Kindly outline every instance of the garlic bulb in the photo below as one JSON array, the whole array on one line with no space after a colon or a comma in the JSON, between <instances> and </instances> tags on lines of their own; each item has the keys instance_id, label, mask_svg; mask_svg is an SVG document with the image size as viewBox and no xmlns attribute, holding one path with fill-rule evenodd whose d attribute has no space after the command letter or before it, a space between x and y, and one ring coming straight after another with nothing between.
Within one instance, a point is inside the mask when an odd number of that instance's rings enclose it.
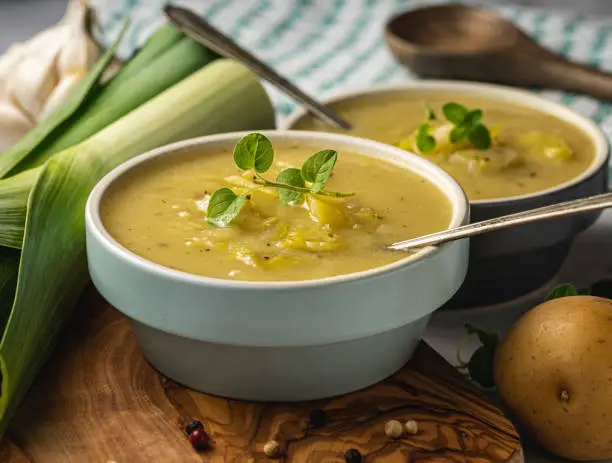
<instances>
[{"instance_id":1,"label":"garlic bulb","mask_svg":"<svg viewBox=\"0 0 612 463\"><path fill-rule=\"evenodd\" d=\"M39 33L27 41L11 45L0 58L0 151L9 148L29 130L54 110L86 75L100 55L100 50L89 34L88 27L88 7L85 0L70 0L65 15L56 25Z\"/></svg>"}]
</instances>

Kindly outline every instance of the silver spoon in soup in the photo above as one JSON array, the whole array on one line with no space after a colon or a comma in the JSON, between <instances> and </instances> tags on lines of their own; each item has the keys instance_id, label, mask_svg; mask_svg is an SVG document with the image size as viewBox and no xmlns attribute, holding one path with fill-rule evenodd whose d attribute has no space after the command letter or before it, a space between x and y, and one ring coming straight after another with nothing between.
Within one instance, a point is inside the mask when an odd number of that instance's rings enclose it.
<instances>
[{"instance_id":1,"label":"silver spoon in soup","mask_svg":"<svg viewBox=\"0 0 612 463\"><path fill-rule=\"evenodd\" d=\"M612 193L601 194L560 203L498 217L484 221L478 222L412 239L394 243L388 246L388 249L407 251L428 246L433 246L494 231L540 221L582 213L600 210L612 207Z\"/></svg>"}]
</instances>

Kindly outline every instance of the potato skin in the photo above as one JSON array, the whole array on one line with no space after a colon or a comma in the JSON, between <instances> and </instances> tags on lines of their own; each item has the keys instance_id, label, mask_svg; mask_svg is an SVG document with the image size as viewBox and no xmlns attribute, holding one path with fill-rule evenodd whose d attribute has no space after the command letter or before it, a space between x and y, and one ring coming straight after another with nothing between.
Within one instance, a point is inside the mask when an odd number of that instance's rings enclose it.
<instances>
[{"instance_id":1,"label":"potato skin","mask_svg":"<svg viewBox=\"0 0 612 463\"><path fill-rule=\"evenodd\" d=\"M591 460L612 458L612 300L589 296L573 296L548 301L531 310L519 319L501 342L496 353L494 371L495 382L502 400L541 445L557 455L576 460Z\"/></svg>"}]
</instances>

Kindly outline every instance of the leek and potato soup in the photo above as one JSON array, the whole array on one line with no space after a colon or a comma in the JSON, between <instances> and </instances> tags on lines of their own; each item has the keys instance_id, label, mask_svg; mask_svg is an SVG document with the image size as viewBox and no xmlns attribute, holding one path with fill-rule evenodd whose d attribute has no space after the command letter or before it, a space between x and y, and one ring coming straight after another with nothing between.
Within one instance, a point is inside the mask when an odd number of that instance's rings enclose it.
<instances>
[{"instance_id":1,"label":"leek and potato soup","mask_svg":"<svg viewBox=\"0 0 612 463\"><path fill-rule=\"evenodd\" d=\"M386 250L384 245L448 228L453 210L450 201L436 185L406 168L359 154L326 150L318 151L307 146L285 144L272 147L268 139L259 134L250 134L239 141L234 150L194 151L157 158L127 172L110 187L102 201L101 214L104 227L124 247L149 260L167 267L198 275L226 279L260 281L294 281L315 279L356 272L385 265L406 257L406 253Z\"/></svg>"},{"instance_id":2,"label":"leek and potato soup","mask_svg":"<svg viewBox=\"0 0 612 463\"><path fill-rule=\"evenodd\" d=\"M588 136L576 127L546 113L496 100L459 95L424 92L418 94L394 92L359 96L330 104L331 108L351 123L354 127L348 134L371 139L394 145L420 155L438 164L457 180L471 200L483 200L515 196L538 192L566 182L584 172L594 160L595 148ZM308 115L295 122L294 129L335 132L339 131Z\"/></svg>"}]
</instances>

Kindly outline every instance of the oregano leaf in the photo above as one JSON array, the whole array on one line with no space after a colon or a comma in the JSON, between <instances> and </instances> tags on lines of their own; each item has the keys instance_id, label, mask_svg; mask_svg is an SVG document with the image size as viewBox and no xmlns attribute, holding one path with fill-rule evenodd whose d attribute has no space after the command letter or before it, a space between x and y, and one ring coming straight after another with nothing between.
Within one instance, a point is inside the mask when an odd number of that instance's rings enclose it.
<instances>
[{"instance_id":1,"label":"oregano leaf","mask_svg":"<svg viewBox=\"0 0 612 463\"><path fill-rule=\"evenodd\" d=\"M430 128L429 124L425 123L419 127L417 134L417 147L420 152L424 153L431 152L435 148L436 144L435 138L428 133Z\"/></svg>"},{"instance_id":2,"label":"oregano leaf","mask_svg":"<svg viewBox=\"0 0 612 463\"><path fill-rule=\"evenodd\" d=\"M311 191L316 194L321 191L324 187L332 172L337 160L337 152L333 150L322 150L309 157L304 163L301 168L301 173L304 180L312 183Z\"/></svg>"},{"instance_id":3,"label":"oregano leaf","mask_svg":"<svg viewBox=\"0 0 612 463\"><path fill-rule=\"evenodd\" d=\"M482 124L478 124L469 131L468 135L468 139L471 144L476 148L481 150L485 150L491 147L491 137L489 132L487 128Z\"/></svg>"},{"instance_id":4,"label":"oregano leaf","mask_svg":"<svg viewBox=\"0 0 612 463\"><path fill-rule=\"evenodd\" d=\"M210 199L207 210L207 221L211 224L218 227L227 227L240 213L246 201L246 197L243 195L236 195L231 189L223 187L216 191L215 192Z\"/></svg>"},{"instance_id":5,"label":"oregano leaf","mask_svg":"<svg viewBox=\"0 0 612 463\"><path fill-rule=\"evenodd\" d=\"M480 346L474 353L468 363L467 368L471 379L482 387L486 388L490 388L494 386L494 363L495 351L485 346Z\"/></svg>"},{"instance_id":6,"label":"oregano leaf","mask_svg":"<svg viewBox=\"0 0 612 463\"><path fill-rule=\"evenodd\" d=\"M296 168L288 168L281 171L276 178L276 182L279 183L299 187L305 187L305 182L302 176L301 170ZM288 204L297 202L303 197L303 193L283 188L276 188L281 202Z\"/></svg>"},{"instance_id":7,"label":"oregano leaf","mask_svg":"<svg viewBox=\"0 0 612 463\"><path fill-rule=\"evenodd\" d=\"M422 102L424 108L426 112L426 121L430 121L438 119L437 118L436 114L426 101Z\"/></svg>"},{"instance_id":8,"label":"oregano leaf","mask_svg":"<svg viewBox=\"0 0 612 463\"><path fill-rule=\"evenodd\" d=\"M447 120L456 125L461 124L464 120L469 110L464 106L455 102L451 102L444 105L442 109L443 113Z\"/></svg>"},{"instance_id":9,"label":"oregano leaf","mask_svg":"<svg viewBox=\"0 0 612 463\"><path fill-rule=\"evenodd\" d=\"M465 324L465 328L468 334L476 334L480 340L481 344L489 348L495 349L498 345L500 341L500 338L498 334L491 330L480 328L475 327L469 324Z\"/></svg>"},{"instance_id":10,"label":"oregano leaf","mask_svg":"<svg viewBox=\"0 0 612 463\"><path fill-rule=\"evenodd\" d=\"M474 127L480 124L482 120L483 114L482 110L478 109L474 109L476 110L469 111L465 116L463 123L464 124L469 127Z\"/></svg>"},{"instance_id":11,"label":"oregano leaf","mask_svg":"<svg viewBox=\"0 0 612 463\"><path fill-rule=\"evenodd\" d=\"M271 141L263 135L258 133L252 133L243 137L236 145L234 151L234 162L242 170L254 170L259 173L266 172L272 165L274 157L274 153Z\"/></svg>"},{"instance_id":12,"label":"oregano leaf","mask_svg":"<svg viewBox=\"0 0 612 463\"><path fill-rule=\"evenodd\" d=\"M559 298L579 295L577 288L570 284L561 284L554 288L550 294L549 294L545 300L547 301Z\"/></svg>"},{"instance_id":13,"label":"oregano leaf","mask_svg":"<svg viewBox=\"0 0 612 463\"><path fill-rule=\"evenodd\" d=\"M455 126L450 133L449 137L450 143L458 143L466 139L468 135L469 131L469 127L466 125L460 124L462 125Z\"/></svg>"}]
</instances>

